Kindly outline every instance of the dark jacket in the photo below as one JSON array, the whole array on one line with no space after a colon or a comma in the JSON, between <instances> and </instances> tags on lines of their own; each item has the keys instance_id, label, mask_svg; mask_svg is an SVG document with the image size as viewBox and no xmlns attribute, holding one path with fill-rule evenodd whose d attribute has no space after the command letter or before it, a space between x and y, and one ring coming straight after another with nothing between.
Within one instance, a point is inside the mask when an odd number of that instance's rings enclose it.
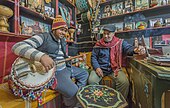
<instances>
[{"instance_id":1,"label":"dark jacket","mask_svg":"<svg viewBox=\"0 0 170 108\"><path fill-rule=\"evenodd\" d=\"M58 54L59 50L59 46L58 42L54 37L52 33L45 33L41 34L43 38L43 42L44 41L42 45L38 48L37 47L38 50L43 52L47 54L54 60L56 59L56 54ZM64 58L68 58L67 54L66 53L66 42L64 38L60 39L61 41L61 48L64 54ZM71 67L70 62L66 62L66 65L70 67L70 65Z\"/></svg>"},{"instance_id":2,"label":"dark jacket","mask_svg":"<svg viewBox=\"0 0 170 108\"><path fill-rule=\"evenodd\" d=\"M100 68L102 69L104 73L111 73L112 71L110 61L110 48L94 48L92 52L91 60L91 64L92 64L94 70L98 69L96 68ZM126 42L127 41L123 41L122 46L123 54L121 55L125 56L129 55L130 56L134 54L134 47Z\"/></svg>"}]
</instances>

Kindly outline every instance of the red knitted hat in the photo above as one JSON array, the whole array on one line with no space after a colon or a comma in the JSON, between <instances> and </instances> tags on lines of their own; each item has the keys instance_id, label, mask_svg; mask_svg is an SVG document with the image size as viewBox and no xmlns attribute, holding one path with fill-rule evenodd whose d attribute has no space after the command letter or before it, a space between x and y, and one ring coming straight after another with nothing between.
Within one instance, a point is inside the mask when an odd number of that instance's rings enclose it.
<instances>
[{"instance_id":1,"label":"red knitted hat","mask_svg":"<svg viewBox=\"0 0 170 108\"><path fill-rule=\"evenodd\" d=\"M64 27L64 28L68 29L66 22L64 20L61 15L57 15L55 19L53 20L52 29L53 30Z\"/></svg>"}]
</instances>

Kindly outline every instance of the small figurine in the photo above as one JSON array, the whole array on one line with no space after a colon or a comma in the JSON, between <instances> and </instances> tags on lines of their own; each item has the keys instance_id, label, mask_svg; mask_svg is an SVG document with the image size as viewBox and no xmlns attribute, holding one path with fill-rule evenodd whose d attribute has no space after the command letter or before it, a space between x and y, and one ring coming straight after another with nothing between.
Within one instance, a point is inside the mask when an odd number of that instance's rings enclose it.
<instances>
[{"instance_id":1,"label":"small figurine","mask_svg":"<svg viewBox=\"0 0 170 108\"><path fill-rule=\"evenodd\" d=\"M24 27L25 29L25 24L26 23L22 22L20 28L20 33L25 34Z\"/></svg>"},{"instance_id":2,"label":"small figurine","mask_svg":"<svg viewBox=\"0 0 170 108\"><path fill-rule=\"evenodd\" d=\"M158 5L158 1L156 0L151 0L151 2L150 6L153 7Z\"/></svg>"},{"instance_id":3,"label":"small figurine","mask_svg":"<svg viewBox=\"0 0 170 108\"><path fill-rule=\"evenodd\" d=\"M129 0L125 1L125 13L133 12L134 9L132 8L134 8L132 0Z\"/></svg>"},{"instance_id":4,"label":"small figurine","mask_svg":"<svg viewBox=\"0 0 170 108\"><path fill-rule=\"evenodd\" d=\"M161 5L166 5L167 4L166 0L161 0Z\"/></svg>"},{"instance_id":5,"label":"small figurine","mask_svg":"<svg viewBox=\"0 0 170 108\"><path fill-rule=\"evenodd\" d=\"M128 26L125 27L125 31L128 30L132 30L132 27L128 25Z\"/></svg>"},{"instance_id":6,"label":"small figurine","mask_svg":"<svg viewBox=\"0 0 170 108\"><path fill-rule=\"evenodd\" d=\"M139 23L141 24L136 28L141 29L145 29L145 25L143 23Z\"/></svg>"},{"instance_id":7,"label":"small figurine","mask_svg":"<svg viewBox=\"0 0 170 108\"><path fill-rule=\"evenodd\" d=\"M74 40L74 35L75 29L73 28L69 28L69 30L68 30L70 34L70 41L74 41L73 38Z\"/></svg>"},{"instance_id":8,"label":"small figurine","mask_svg":"<svg viewBox=\"0 0 170 108\"><path fill-rule=\"evenodd\" d=\"M110 5L106 5L104 9L104 13L106 13L106 17L110 16L110 14L111 10Z\"/></svg>"},{"instance_id":9,"label":"small figurine","mask_svg":"<svg viewBox=\"0 0 170 108\"><path fill-rule=\"evenodd\" d=\"M162 27L162 25L160 21L158 19L158 21L154 23L154 27Z\"/></svg>"}]
</instances>

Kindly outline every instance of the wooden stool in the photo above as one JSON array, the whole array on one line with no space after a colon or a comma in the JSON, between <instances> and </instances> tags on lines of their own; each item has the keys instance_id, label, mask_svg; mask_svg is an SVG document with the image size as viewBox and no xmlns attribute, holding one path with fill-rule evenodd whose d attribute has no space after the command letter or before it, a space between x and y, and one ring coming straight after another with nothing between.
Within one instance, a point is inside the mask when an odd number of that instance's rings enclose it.
<instances>
[{"instance_id":1,"label":"wooden stool","mask_svg":"<svg viewBox=\"0 0 170 108\"><path fill-rule=\"evenodd\" d=\"M104 85L88 85L86 86L81 88L78 92L76 96L77 96L77 98L83 107L84 108L123 108L127 106L127 103L123 96L118 92L114 89Z\"/></svg>"},{"instance_id":2,"label":"wooden stool","mask_svg":"<svg viewBox=\"0 0 170 108\"><path fill-rule=\"evenodd\" d=\"M102 79L101 84L104 85L108 86L109 87L113 88L113 81L111 77L109 76L104 76Z\"/></svg>"}]
</instances>

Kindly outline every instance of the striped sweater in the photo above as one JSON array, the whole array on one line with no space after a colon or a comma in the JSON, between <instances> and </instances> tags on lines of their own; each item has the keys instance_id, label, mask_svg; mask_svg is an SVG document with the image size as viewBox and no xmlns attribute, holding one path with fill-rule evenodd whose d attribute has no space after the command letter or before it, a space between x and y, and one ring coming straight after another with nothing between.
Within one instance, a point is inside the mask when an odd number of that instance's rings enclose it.
<instances>
[{"instance_id":1,"label":"striped sweater","mask_svg":"<svg viewBox=\"0 0 170 108\"><path fill-rule=\"evenodd\" d=\"M42 34L36 35L31 37L31 38L25 40L17 43L12 47L12 51L17 55L25 58L37 61L40 61L40 58L45 54L49 55L54 61L61 60L67 57L65 50L66 50L66 43L64 39L58 40L56 39L52 33L44 33ZM60 69L64 67L65 65L65 63L61 64L57 66L58 70L60 66Z\"/></svg>"}]
</instances>

